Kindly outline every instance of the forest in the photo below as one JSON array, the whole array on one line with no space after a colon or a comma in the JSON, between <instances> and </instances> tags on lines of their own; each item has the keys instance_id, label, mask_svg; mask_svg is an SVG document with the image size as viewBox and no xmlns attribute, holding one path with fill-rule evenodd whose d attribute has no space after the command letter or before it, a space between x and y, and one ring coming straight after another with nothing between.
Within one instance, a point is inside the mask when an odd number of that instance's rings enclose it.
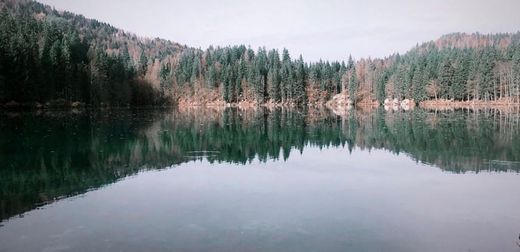
<instances>
[{"instance_id":1,"label":"forest","mask_svg":"<svg viewBox=\"0 0 520 252\"><path fill-rule=\"evenodd\" d=\"M47 6L31 1L9 1L0 2L0 95L0 102L40 106L46 103L61 105L75 103L96 107L102 106L159 105L167 102L167 98L152 85L145 77L149 64L147 56L159 57L158 52L171 54L179 45L159 40L138 39L135 35L125 33L109 25L67 12L59 12Z\"/></svg>"},{"instance_id":2,"label":"forest","mask_svg":"<svg viewBox=\"0 0 520 252\"><path fill-rule=\"evenodd\" d=\"M411 99L417 102L436 99L463 101L472 100L487 101L505 99L516 103L520 102L520 33L510 34L482 35L451 34L443 37L437 41L418 46L403 55L396 54L383 59L362 59L355 62L350 56L347 63L322 61L307 64L301 57L292 61L287 50L283 50L281 58L278 51L259 48L256 54L253 50L244 46L221 48L210 48L203 52L199 50L188 50L181 53L177 69L166 71L165 78L173 78L178 85L192 85L194 89L209 88L217 91L226 102L236 102L242 99L254 99L260 103L270 100L277 103L293 102L297 104L316 103L323 103L335 95L344 92L355 103L365 101L382 103L386 98Z\"/></svg>"},{"instance_id":3,"label":"forest","mask_svg":"<svg viewBox=\"0 0 520 252\"><path fill-rule=\"evenodd\" d=\"M255 50L247 46L211 47L204 50L181 45L167 40L142 38L104 23L28 0L9 0L0 2L0 104L6 105L48 106L64 104L80 104L93 107L119 107L175 104L181 101L202 100L208 102L236 103L247 101L257 104L273 103L300 106L323 104L337 94L344 93L354 103L381 103L387 98L412 99L417 103L430 100L476 101L493 101L502 100L513 103L520 103L520 33L486 34L472 34L456 33L443 36L437 40L418 45L403 55L396 54L383 58L355 60L346 53L347 62L330 61L306 62L302 56L292 57L287 49L282 50L259 48Z\"/></svg>"}]
</instances>

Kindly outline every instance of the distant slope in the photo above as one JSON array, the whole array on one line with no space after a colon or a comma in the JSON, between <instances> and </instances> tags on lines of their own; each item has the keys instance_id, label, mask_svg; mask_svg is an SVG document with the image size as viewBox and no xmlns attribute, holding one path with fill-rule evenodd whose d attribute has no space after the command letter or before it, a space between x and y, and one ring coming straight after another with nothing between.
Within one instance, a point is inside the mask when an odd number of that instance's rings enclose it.
<instances>
[{"instance_id":1,"label":"distant slope","mask_svg":"<svg viewBox=\"0 0 520 252\"><path fill-rule=\"evenodd\" d=\"M462 33L454 33L450 34L444 35L438 39L433 42L439 50L457 48L457 49L474 48L480 48L492 46L498 47L498 48L503 50L508 48L512 43L520 41L520 34L518 33L512 34L508 33L488 34L472 33L474 34Z\"/></svg>"},{"instance_id":2,"label":"distant slope","mask_svg":"<svg viewBox=\"0 0 520 252\"><path fill-rule=\"evenodd\" d=\"M487 34L476 34L456 33L445 35L438 39L415 47L404 55L394 55L384 60L387 67L383 71L375 93L379 100L388 97L401 99L410 98L419 101L438 99L461 101L491 101L502 100L515 103L520 102L520 32L515 33Z\"/></svg>"}]
</instances>

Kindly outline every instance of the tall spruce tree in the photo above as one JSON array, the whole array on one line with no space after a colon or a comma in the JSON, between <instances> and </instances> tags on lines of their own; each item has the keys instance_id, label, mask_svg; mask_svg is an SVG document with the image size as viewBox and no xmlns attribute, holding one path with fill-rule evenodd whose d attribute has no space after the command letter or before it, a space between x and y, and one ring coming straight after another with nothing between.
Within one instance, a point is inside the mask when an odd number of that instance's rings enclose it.
<instances>
[{"instance_id":1,"label":"tall spruce tree","mask_svg":"<svg viewBox=\"0 0 520 252\"><path fill-rule=\"evenodd\" d=\"M356 69L357 68L353 67L351 69L351 75L349 83L349 89L348 87L349 93L349 97L352 102L357 103L358 95L357 97L358 87L359 83L358 82Z\"/></svg>"},{"instance_id":2,"label":"tall spruce tree","mask_svg":"<svg viewBox=\"0 0 520 252\"><path fill-rule=\"evenodd\" d=\"M452 86L454 82L454 76L455 72L451 60L447 58L443 61L441 69L439 74L440 78L439 80L441 87L440 93L440 97L446 99L452 99L454 98Z\"/></svg>"}]
</instances>

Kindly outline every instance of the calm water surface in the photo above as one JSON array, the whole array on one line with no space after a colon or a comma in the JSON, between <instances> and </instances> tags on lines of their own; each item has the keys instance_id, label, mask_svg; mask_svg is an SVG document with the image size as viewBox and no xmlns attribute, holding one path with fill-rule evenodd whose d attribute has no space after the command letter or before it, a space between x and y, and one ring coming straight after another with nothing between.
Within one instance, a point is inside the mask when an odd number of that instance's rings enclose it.
<instances>
[{"instance_id":1,"label":"calm water surface","mask_svg":"<svg viewBox=\"0 0 520 252\"><path fill-rule=\"evenodd\" d=\"M495 111L472 111L431 112L419 110L408 112L355 112L341 118L326 111L241 111L230 109L225 111L195 111L120 110L100 112L66 113L2 113L0 117L0 251L318 251L520 251L518 236L520 232L520 114Z\"/></svg>"}]
</instances>

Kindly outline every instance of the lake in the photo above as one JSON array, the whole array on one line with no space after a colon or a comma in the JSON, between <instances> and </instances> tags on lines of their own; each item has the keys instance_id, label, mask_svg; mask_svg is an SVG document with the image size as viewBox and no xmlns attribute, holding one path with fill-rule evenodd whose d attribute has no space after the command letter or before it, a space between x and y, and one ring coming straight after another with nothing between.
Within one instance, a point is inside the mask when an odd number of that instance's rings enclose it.
<instances>
[{"instance_id":1,"label":"lake","mask_svg":"<svg viewBox=\"0 0 520 252\"><path fill-rule=\"evenodd\" d=\"M0 251L478 251L519 251L520 215L520 113L496 110L414 111L353 111L341 117L324 110L261 109L245 111L231 108L224 110L199 109L119 110L69 112L1 112L0 120Z\"/></svg>"}]
</instances>

